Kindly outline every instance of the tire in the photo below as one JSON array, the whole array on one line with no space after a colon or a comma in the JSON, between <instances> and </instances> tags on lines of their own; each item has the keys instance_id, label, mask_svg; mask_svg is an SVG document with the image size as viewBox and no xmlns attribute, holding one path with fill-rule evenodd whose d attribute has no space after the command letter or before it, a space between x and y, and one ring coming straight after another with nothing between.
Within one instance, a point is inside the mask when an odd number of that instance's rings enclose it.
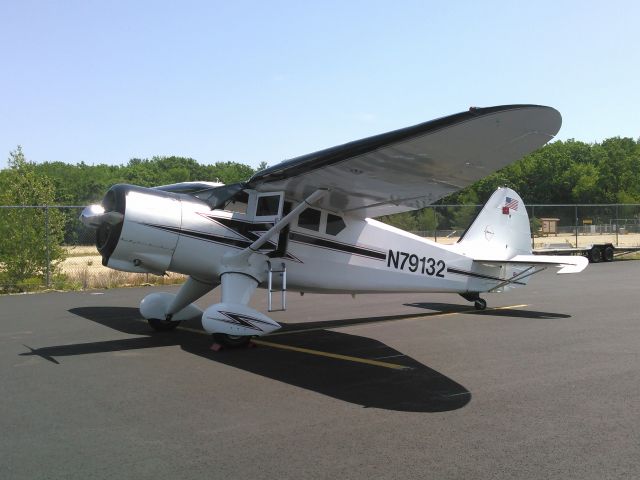
<instances>
[{"instance_id":1,"label":"tire","mask_svg":"<svg viewBox=\"0 0 640 480\"><path fill-rule=\"evenodd\" d=\"M180 325L181 321L166 320L158 319L148 319L149 325L156 331L162 332L175 330L178 325Z\"/></svg>"},{"instance_id":2,"label":"tire","mask_svg":"<svg viewBox=\"0 0 640 480\"><path fill-rule=\"evenodd\" d=\"M485 310L487 306L487 301L481 298L480 298L476 300L475 299L474 305L475 309L481 311Z\"/></svg>"},{"instance_id":3,"label":"tire","mask_svg":"<svg viewBox=\"0 0 640 480\"><path fill-rule=\"evenodd\" d=\"M229 348L238 348L246 346L252 338L251 336L237 336L219 333L214 333L213 336L214 341L219 344Z\"/></svg>"},{"instance_id":4,"label":"tire","mask_svg":"<svg viewBox=\"0 0 640 480\"><path fill-rule=\"evenodd\" d=\"M613 261L614 257L614 251L613 247L609 246L607 246L604 250L603 258L605 262L609 262Z\"/></svg>"},{"instance_id":5,"label":"tire","mask_svg":"<svg viewBox=\"0 0 640 480\"><path fill-rule=\"evenodd\" d=\"M599 247L595 246L590 249L589 254L589 261L592 263L598 263L602 261L603 254L602 250Z\"/></svg>"}]
</instances>

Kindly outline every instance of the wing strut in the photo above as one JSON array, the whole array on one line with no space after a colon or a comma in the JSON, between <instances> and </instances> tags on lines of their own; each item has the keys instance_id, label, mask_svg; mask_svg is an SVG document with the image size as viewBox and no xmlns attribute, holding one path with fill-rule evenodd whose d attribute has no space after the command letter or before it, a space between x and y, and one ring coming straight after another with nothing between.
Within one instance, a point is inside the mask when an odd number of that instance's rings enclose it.
<instances>
[{"instance_id":1,"label":"wing strut","mask_svg":"<svg viewBox=\"0 0 640 480\"><path fill-rule=\"evenodd\" d=\"M246 259L252 254L257 252L267 241L277 234L300 215L302 211L325 195L329 191L326 189L319 189L316 190L306 198L288 214L276 223L266 232L262 235L250 245L240 252L229 257L229 259L237 260Z\"/></svg>"},{"instance_id":2,"label":"wing strut","mask_svg":"<svg viewBox=\"0 0 640 480\"><path fill-rule=\"evenodd\" d=\"M500 284L492 288L489 292L493 292L505 286L523 279L543 271L547 269L547 267L536 268L535 266L531 266L525 270L517 275L500 283Z\"/></svg>"}]
</instances>

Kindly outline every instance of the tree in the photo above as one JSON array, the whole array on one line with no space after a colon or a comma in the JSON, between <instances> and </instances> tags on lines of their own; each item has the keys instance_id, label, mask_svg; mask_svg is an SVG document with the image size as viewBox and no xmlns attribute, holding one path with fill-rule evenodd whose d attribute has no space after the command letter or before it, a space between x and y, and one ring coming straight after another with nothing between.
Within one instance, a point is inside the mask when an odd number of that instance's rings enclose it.
<instances>
[{"instance_id":1,"label":"tree","mask_svg":"<svg viewBox=\"0 0 640 480\"><path fill-rule=\"evenodd\" d=\"M407 231L418 231L418 223L414 212L410 211L401 213L384 216L377 219L382 222L400 229Z\"/></svg>"},{"instance_id":2,"label":"tree","mask_svg":"<svg viewBox=\"0 0 640 480\"><path fill-rule=\"evenodd\" d=\"M64 256L64 251L61 246L64 230L64 218L57 209L41 208L55 202L55 190L53 182L47 177L36 173L34 164L26 160L22 149L19 145L15 151L10 152L8 160L9 168L3 171L0 183L0 205L7 205L38 208L2 208L0 214L0 283L4 286L4 290L27 290L30 284L43 282L48 274L53 276Z\"/></svg>"},{"instance_id":3,"label":"tree","mask_svg":"<svg viewBox=\"0 0 640 480\"><path fill-rule=\"evenodd\" d=\"M458 198L458 202L463 206L452 208L451 216L452 220L451 221L452 227L458 230L464 230L469 227L476 215L478 210L472 206L478 204L478 197L474 190L468 190Z\"/></svg>"},{"instance_id":4,"label":"tree","mask_svg":"<svg viewBox=\"0 0 640 480\"><path fill-rule=\"evenodd\" d=\"M259 165L257 166L256 171L257 172L264 170L269 167L266 161L261 161Z\"/></svg>"}]
</instances>

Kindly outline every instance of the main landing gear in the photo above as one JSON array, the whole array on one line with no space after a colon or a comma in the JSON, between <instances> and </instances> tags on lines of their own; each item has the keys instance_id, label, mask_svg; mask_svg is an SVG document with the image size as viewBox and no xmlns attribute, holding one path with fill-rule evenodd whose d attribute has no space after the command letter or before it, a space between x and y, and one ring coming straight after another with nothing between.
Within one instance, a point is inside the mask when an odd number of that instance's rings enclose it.
<instances>
[{"instance_id":1,"label":"main landing gear","mask_svg":"<svg viewBox=\"0 0 640 480\"><path fill-rule=\"evenodd\" d=\"M474 302L474 306L476 310L481 311L485 310L487 306L487 301L479 297L479 292L468 292L459 294L467 301Z\"/></svg>"},{"instance_id":2,"label":"main landing gear","mask_svg":"<svg viewBox=\"0 0 640 480\"><path fill-rule=\"evenodd\" d=\"M213 335L214 345L217 344L223 347L232 348L239 348L244 347L248 345L252 337L250 336L239 336L220 333L214 333Z\"/></svg>"},{"instance_id":3,"label":"main landing gear","mask_svg":"<svg viewBox=\"0 0 640 480\"><path fill-rule=\"evenodd\" d=\"M247 347L253 337L249 336L232 335L221 333L215 333L212 335L214 343L212 349L217 351L222 348L240 348ZM149 325L157 332L168 332L174 330L183 322L179 320L161 319L151 318L147 320Z\"/></svg>"},{"instance_id":4,"label":"main landing gear","mask_svg":"<svg viewBox=\"0 0 640 480\"><path fill-rule=\"evenodd\" d=\"M156 331L163 332L175 330L182 322L179 320L170 320L166 319L148 318L148 324Z\"/></svg>"},{"instance_id":5,"label":"main landing gear","mask_svg":"<svg viewBox=\"0 0 640 480\"><path fill-rule=\"evenodd\" d=\"M479 298L478 299L474 301L474 305L475 309L481 311L486 309L487 305L487 304L486 300Z\"/></svg>"}]
</instances>

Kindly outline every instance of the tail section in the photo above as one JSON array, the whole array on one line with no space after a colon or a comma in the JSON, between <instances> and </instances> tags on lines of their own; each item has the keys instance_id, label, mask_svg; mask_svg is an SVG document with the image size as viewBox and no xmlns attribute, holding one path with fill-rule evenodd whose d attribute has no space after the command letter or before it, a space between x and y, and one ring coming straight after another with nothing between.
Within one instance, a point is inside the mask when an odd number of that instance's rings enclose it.
<instances>
[{"instance_id":1,"label":"tail section","mask_svg":"<svg viewBox=\"0 0 640 480\"><path fill-rule=\"evenodd\" d=\"M506 260L510 259L517 255L526 255L531 254L531 236L529 218L524 203L518 194L513 190L502 186L495 191L456 246L460 253L475 259Z\"/></svg>"},{"instance_id":2,"label":"tail section","mask_svg":"<svg viewBox=\"0 0 640 480\"><path fill-rule=\"evenodd\" d=\"M531 276L544 270L550 266L559 267L558 273L576 273L582 271L588 263L587 258L572 256L556 256L558 257L531 255L531 235L528 215L522 200L516 192L503 186L495 191L458 243L451 247L457 252L473 259L471 270L475 275L469 281L465 298L469 299L477 297L477 293L486 291L493 292L503 291L526 284Z\"/></svg>"}]
</instances>

